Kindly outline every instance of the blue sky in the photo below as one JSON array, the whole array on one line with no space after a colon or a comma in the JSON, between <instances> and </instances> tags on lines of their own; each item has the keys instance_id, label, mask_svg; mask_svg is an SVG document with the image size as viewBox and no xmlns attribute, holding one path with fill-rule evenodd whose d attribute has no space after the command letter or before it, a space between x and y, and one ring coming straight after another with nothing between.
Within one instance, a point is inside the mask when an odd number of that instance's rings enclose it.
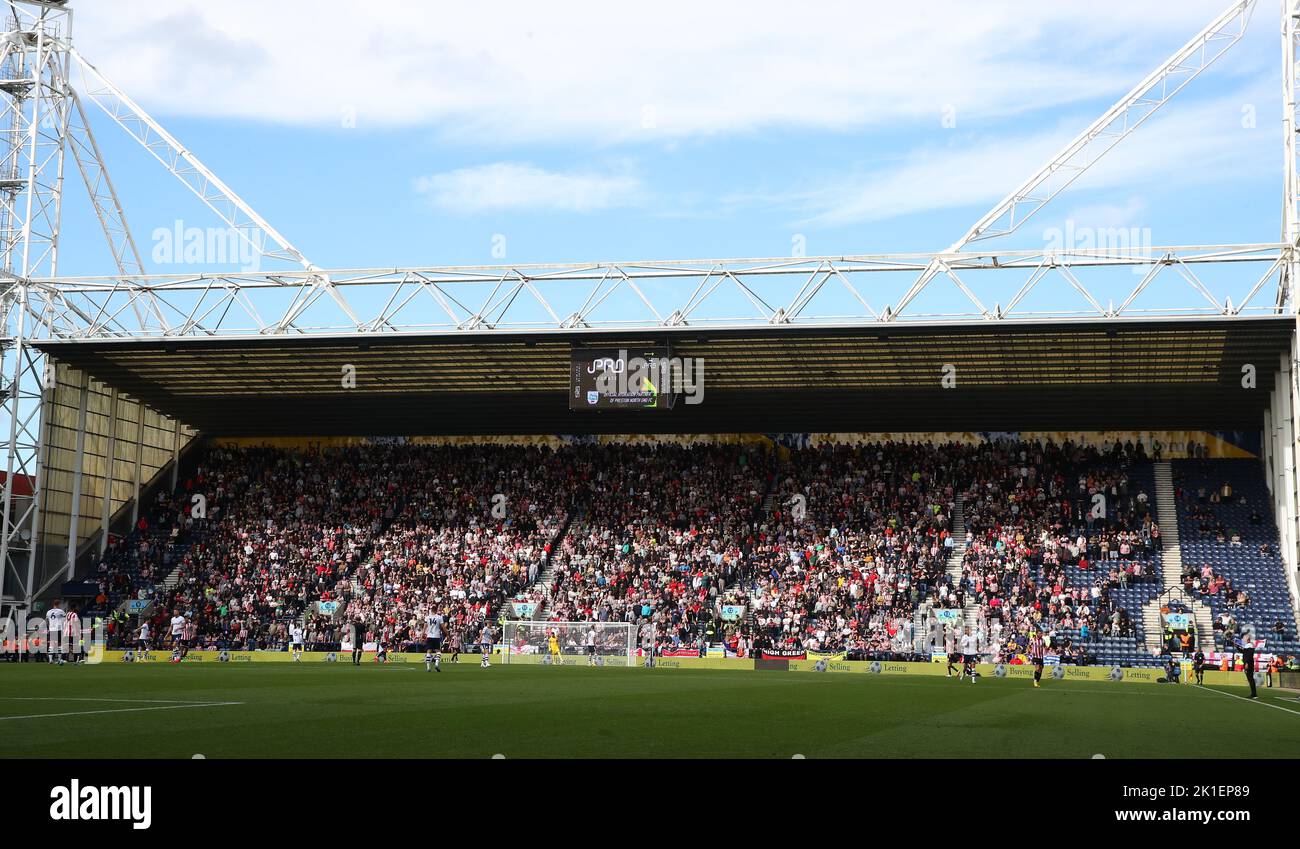
<instances>
[{"instance_id":1,"label":"blue sky","mask_svg":"<svg viewBox=\"0 0 1300 849\"><path fill-rule=\"evenodd\" d=\"M115 0L77 8L74 35L82 53L135 98L319 266L339 268L790 255L797 240L808 255L939 250L1227 5L1226 0L1107 0L1089 5L1041 3L818 4L813 11L778 3L655 4L651 13L602 4L497 4L474 10L427 3L290 3ZM1041 247L1054 228L1140 228L1155 245L1272 241L1278 238L1281 194L1280 59L1275 4L1265 0L1245 40L1021 231L997 244L1009 249ZM95 126L150 272L189 273L191 265L151 262L154 231L218 223L115 127L100 119ZM72 199L65 212L64 274L111 273L111 265L85 203Z\"/></svg>"}]
</instances>

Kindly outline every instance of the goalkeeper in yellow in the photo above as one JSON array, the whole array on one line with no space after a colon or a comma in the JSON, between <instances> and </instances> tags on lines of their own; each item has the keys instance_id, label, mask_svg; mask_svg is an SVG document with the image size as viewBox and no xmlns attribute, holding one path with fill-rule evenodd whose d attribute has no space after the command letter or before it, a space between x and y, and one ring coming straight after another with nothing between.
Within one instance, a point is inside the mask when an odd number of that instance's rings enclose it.
<instances>
[{"instance_id":1,"label":"goalkeeper in yellow","mask_svg":"<svg viewBox=\"0 0 1300 849\"><path fill-rule=\"evenodd\" d=\"M558 665L562 664L560 648L558 637L556 632L553 629L549 634L547 642L549 654L552 664Z\"/></svg>"}]
</instances>

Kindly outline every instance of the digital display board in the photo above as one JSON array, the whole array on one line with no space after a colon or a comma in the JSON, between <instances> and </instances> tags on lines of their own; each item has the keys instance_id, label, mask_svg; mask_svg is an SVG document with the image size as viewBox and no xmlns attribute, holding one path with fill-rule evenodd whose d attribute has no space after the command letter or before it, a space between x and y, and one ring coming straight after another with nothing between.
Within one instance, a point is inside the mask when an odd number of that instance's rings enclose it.
<instances>
[{"instance_id":1,"label":"digital display board","mask_svg":"<svg viewBox=\"0 0 1300 849\"><path fill-rule=\"evenodd\" d=\"M661 348L643 349L574 349L571 361L570 410L666 409L669 397L667 392L660 394L668 377L666 350Z\"/></svg>"}]
</instances>

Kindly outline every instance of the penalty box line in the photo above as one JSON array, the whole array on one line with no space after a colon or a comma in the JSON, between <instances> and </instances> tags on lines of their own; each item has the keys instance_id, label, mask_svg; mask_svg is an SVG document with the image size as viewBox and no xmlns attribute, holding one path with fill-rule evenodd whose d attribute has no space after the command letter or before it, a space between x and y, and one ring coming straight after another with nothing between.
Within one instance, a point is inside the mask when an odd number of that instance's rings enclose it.
<instances>
[{"instance_id":1,"label":"penalty box line","mask_svg":"<svg viewBox=\"0 0 1300 849\"><path fill-rule=\"evenodd\" d=\"M11 716L0 716L0 721L89 715L131 712L137 712L240 705L245 703L236 701L206 702L186 702L171 700L151 700L129 699L62 697L0 697L4 701L46 701L147 704L147 707L136 707L58 712L54 713Z\"/></svg>"}]
</instances>

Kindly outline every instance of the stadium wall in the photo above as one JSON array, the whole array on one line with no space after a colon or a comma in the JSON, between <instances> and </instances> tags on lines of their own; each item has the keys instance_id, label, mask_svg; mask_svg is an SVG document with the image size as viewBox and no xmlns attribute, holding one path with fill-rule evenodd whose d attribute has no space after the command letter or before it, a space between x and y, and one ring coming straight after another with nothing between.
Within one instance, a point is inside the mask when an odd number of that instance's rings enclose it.
<instances>
[{"instance_id":1,"label":"stadium wall","mask_svg":"<svg viewBox=\"0 0 1300 849\"><path fill-rule=\"evenodd\" d=\"M196 430L131 398L82 371L53 360L52 380L42 393L37 499L38 511L33 534L37 544L28 594L36 597L57 591L56 583L73 577L68 564L94 553L96 543L102 553L106 529L123 522L134 524L133 506L138 505L139 495L174 467L175 459L199 436Z\"/></svg>"},{"instance_id":2,"label":"stadium wall","mask_svg":"<svg viewBox=\"0 0 1300 849\"><path fill-rule=\"evenodd\" d=\"M1296 428L1294 418L1300 403L1300 386L1296 381L1292 366L1300 352L1300 340L1294 332L1291 336L1291 350L1289 355L1282 355L1279 370L1276 374L1268 408L1264 412L1264 423L1261 453L1266 479L1273 501L1274 514L1279 532L1279 540L1293 612L1300 618L1300 494L1296 460L1300 455L1300 429Z\"/></svg>"}]
</instances>

